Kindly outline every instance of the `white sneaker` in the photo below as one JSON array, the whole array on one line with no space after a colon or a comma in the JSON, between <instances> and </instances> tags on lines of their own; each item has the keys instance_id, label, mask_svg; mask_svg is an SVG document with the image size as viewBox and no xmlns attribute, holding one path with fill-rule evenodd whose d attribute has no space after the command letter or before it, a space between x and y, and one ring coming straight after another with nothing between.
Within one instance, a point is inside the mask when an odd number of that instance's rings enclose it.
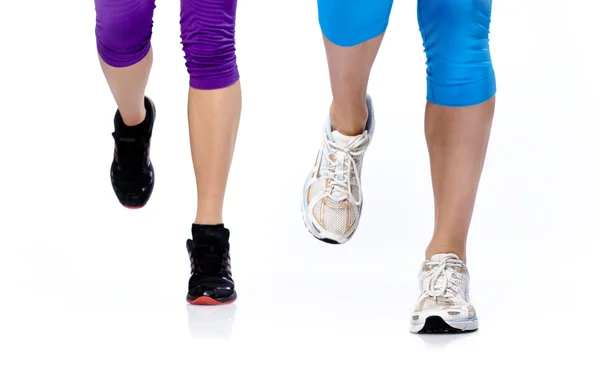
<instances>
[{"instance_id":1,"label":"white sneaker","mask_svg":"<svg viewBox=\"0 0 600 378\"><path fill-rule=\"evenodd\" d=\"M371 97L367 96L368 119L365 131L361 134L356 136L346 136L336 131L332 131L329 116L325 124L323 142L313 168L306 181L303 191L302 207L304 220L306 226L313 236L325 242L336 244L346 243L354 233L358 225L362 207L361 172L364 155L372 137L375 123Z\"/></svg>"},{"instance_id":2,"label":"white sneaker","mask_svg":"<svg viewBox=\"0 0 600 378\"><path fill-rule=\"evenodd\" d=\"M466 265L454 254L436 254L423 263L419 274L420 286L422 294L417 301L411 320L410 331L414 333L449 333L469 331L474 331L478 329L478 321L474 307L469 302L469 284L470 278Z\"/></svg>"}]
</instances>

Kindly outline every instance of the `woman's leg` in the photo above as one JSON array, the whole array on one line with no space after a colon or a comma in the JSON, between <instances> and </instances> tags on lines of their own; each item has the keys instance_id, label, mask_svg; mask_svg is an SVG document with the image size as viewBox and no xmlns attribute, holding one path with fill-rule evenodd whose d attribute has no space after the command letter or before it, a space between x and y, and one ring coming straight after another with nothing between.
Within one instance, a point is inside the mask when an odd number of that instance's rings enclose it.
<instances>
[{"instance_id":1,"label":"woman's leg","mask_svg":"<svg viewBox=\"0 0 600 378\"><path fill-rule=\"evenodd\" d=\"M153 105L144 95L152 63L152 52L150 44L154 6L154 0L95 0L97 17L96 24L97 45L101 66L118 108L115 118L115 144L114 159L111 168L111 179L116 195L125 207L137 208L146 204L152 192L154 181L153 169L149 157L149 147L154 117Z\"/></svg>"},{"instance_id":2,"label":"woman's leg","mask_svg":"<svg viewBox=\"0 0 600 378\"><path fill-rule=\"evenodd\" d=\"M393 0L362 0L349 2L345 0L319 0L318 4L320 25L323 33L330 76L330 81L333 98L330 109L330 116L324 130L324 139L313 168L306 181L304 189L303 209L305 225L311 234L322 241L337 244L347 242L357 229L362 207L362 193L360 186L362 161L372 135L374 120L372 104L367 95L367 88L371 69L376 57L387 26Z\"/></svg>"},{"instance_id":3,"label":"woman's leg","mask_svg":"<svg viewBox=\"0 0 600 378\"><path fill-rule=\"evenodd\" d=\"M435 204L435 224L433 236L426 253L427 259L439 252L451 252L466 261L466 242L478 186L489 139L495 104L495 76L490 55L488 39L492 0L420 0L418 6L418 17L427 57L427 103L425 115L425 131L430 157Z\"/></svg>"},{"instance_id":4,"label":"woman's leg","mask_svg":"<svg viewBox=\"0 0 600 378\"><path fill-rule=\"evenodd\" d=\"M418 17L427 59L427 102L425 116L425 132L429 150L435 205L435 225L432 239L426 251L426 260L423 264L419 277L422 291L411 319L411 332L443 332L472 331L478 329L478 319L469 297L469 275L466 265L466 241L489 138L495 103L495 76L490 56L488 39L492 0L418 0Z\"/></svg>"},{"instance_id":5,"label":"woman's leg","mask_svg":"<svg viewBox=\"0 0 600 378\"><path fill-rule=\"evenodd\" d=\"M182 39L188 71L190 75L190 85L188 109L190 134L192 153L197 182L198 202L195 224L222 224L222 209L227 180L237 134L241 109L241 91L235 53L235 32L236 0L181 0L181 17Z\"/></svg>"},{"instance_id":6,"label":"woman's leg","mask_svg":"<svg viewBox=\"0 0 600 378\"><path fill-rule=\"evenodd\" d=\"M232 302L236 297L229 259L229 230L223 226L222 210L227 181L239 125L241 109L241 90L235 52L235 36L236 0L181 0L181 34L190 81L188 110L190 138L198 195L196 218L192 227L193 240L187 242L192 264L192 276L189 283L188 302L195 304L218 304Z\"/></svg>"}]
</instances>

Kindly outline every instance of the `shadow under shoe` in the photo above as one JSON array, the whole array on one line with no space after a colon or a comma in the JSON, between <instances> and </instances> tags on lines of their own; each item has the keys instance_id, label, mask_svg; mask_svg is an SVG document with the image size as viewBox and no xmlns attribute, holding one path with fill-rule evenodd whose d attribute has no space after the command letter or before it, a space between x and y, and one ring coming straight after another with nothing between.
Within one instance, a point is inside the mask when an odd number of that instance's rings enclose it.
<instances>
[{"instance_id":1,"label":"shadow under shoe","mask_svg":"<svg viewBox=\"0 0 600 378\"><path fill-rule=\"evenodd\" d=\"M225 228L217 228L197 226L193 228L193 240L187 240L187 249L191 265L191 276L189 282L187 300L189 304L204 305L213 305L233 303L237 297L231 271L229 247L229 230Z\"/></svg>"},{"instance_id":2,"label":"shadow under shoe","mask_svg":"<svg viewBox=\"0 0 600 378\"><path fill-rule=\"evenodd\" d=\"M150 158L150 145L155 115L155 106L149 99L145 97L146 119L139 125L131 127L125 125L118 109L114 119L115 130L112 135L115 141L114 156L111 168L111 181L115 194L122 205L129 208L141 208L148 202L154 187L154 170Z\"/></svg>"}]
</instances>

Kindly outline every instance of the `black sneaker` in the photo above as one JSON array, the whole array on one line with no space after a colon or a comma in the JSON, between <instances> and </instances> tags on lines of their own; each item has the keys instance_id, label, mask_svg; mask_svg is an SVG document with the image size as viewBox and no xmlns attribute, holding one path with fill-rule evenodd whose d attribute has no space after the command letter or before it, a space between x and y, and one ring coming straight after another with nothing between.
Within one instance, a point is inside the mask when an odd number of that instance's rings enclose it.
<instances>
[{"instance_id":1,"label":"black sneaker","mask_svg":"<svg viewBox=\"0 0 600 378\"><path fill-rule=\"evenodd\" d=\"M111 167L111 182L116 195L123 206L134 209L143 207L148 201L152 193L154 185L154 171L150 159L150 143L155 116L155 107L150 99L145 98L146 118L141 124L133 127L126 126L118 109L115 115L114 120L115 130L112 135L115 141L114 158Z\"/></svg>"},{"instance_id":2,"label":"black sneaker","mask_svg":"<svg viewBox=\"0 0 600 378\"><path fill-rule=\"evenodd\" d=\"M191 264L191 276L189 282L189 291L187 297L188 303L198 305L215 305L233 303L237 297L231 272L229 245L230 231L222 225L216 226L202 226L194 224L192 228L193 240L187 240L187 248Z\"/></svg>"}]
</instances>

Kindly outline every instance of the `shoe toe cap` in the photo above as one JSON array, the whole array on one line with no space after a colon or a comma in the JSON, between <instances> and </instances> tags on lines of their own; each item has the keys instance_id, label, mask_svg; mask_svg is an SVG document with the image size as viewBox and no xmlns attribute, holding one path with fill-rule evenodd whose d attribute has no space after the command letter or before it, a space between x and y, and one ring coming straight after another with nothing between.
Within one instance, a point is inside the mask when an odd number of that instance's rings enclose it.
<instances>
[{"instance_id":1,"label":"shoe toe cap","mask_svg":"<svg viewBox=\"0 0 600 378\"><path fill-rule=\"evenodd\" d=\"M190 284L188 298L211 297L209 298L218 299L228 298L235 295L235 287L233 282L225 278L211 278L197 281Z\"/></svg>"}]
</instances>

